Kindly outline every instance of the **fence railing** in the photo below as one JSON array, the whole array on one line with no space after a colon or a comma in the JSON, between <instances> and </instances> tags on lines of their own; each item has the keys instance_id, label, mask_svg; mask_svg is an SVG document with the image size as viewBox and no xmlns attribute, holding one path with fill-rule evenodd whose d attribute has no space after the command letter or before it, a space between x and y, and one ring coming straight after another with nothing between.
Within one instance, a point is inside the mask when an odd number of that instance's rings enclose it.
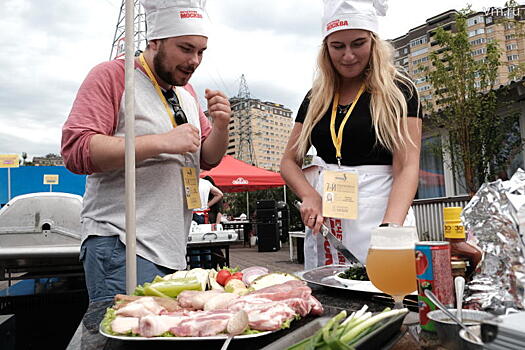
<instances>
[{"instance_id":1,"label":"fence railing","mask_svg":"<svg viewBox=\"0 0 525 350\"><path fill-rule=\"evenodd\" d=\"M416 224L420 240L426 241L443 240L443 207L465 207L470 199L470 196L457 196L455 197L447 197L428 199L414 200L412 206L415 212L416 220Z\"/></svg>"}]
</instances>

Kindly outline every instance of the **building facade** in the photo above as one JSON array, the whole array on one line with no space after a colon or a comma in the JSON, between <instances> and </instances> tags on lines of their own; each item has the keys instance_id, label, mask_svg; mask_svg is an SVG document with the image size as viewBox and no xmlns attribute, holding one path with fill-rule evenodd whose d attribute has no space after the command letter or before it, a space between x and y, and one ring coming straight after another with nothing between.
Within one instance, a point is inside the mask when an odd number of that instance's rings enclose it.
<instances>
[{"instance_id":1,"label":"building facade","mask_svg":"<svg viewBox=\"0 0 525 350\"><path fill-rule=\"evenodd\" d=\"M472 13L467 20L467 30L472 56L475 60L481 60L485 58L488 44L496 41L500 51L500 65L495 83L495 88L510 84L514 80L521 80L521 76L513 77L519 68L523 71L525 64L525 29L521 26L525 24L525 6L518 6L514 8L492 8ZM425 69L431 67L430 55L434 52L439 53L442 49L437 43L434 36L438 27L451 31L455 31L455 19L458 11L450 10L430 18L423 24L412 29L404 35L391 40L395 50L394 55L395 64L403 68L414 81L423 104L427 101L438 102L433 104L436 109L439 101L434 101L434 91L432 85L427 79ZM461 178L456 178L450 169L445 164L450 163L450 155L439 156L432 150L447 142L447 134L442 130L431 130L424 132L422 143L421 170L418 198L446 197L465 194ZM523 167L525 162L523 152L513 160L507 172L510 176L519 167ZM519 123L524 123L522 117ZM424 113L429 114L430 110Z\"/></svg>"},{"instance_id":2,"label":"building facade","mask_svg":"<svg viewBox=\"0 0 525 350\"><path fill-rule=\"evenodd\" d=\"M497 42L501 53L498 75L494 86L507 85L512 79L512 72L520 65L525 65L525 39L523 30L516 25L504 19L513 19L520 23L525 25L525 6L518 7L505 9L492 8L482 12L476 12L470 15L467 21L467 28L472 55L475 60L484 58L488 42ZM433 90L425 75L424 68L431 65L430 54L441 49L437 44L434 38L435 31L439 26L446 30L454 30L456 10L450 10L428 19L425 24L412 29L404 35L390 41L395 49L394 56L396 65L403 67L414 81L422 100L431 100L433 96Z\"/></svg>"},{"instance_id":3,"label":"building facade","mask_svg":"<svg viewBox=\"0 0 525 350\"><path fill-rule=\"evenodd\" d=\"M230 121L229 132L229 144L226 154L230 155L238 159L265 169L278 172L280 169L280 161L293 125L292 111L281 104L253 99L247 99L231 98L230 102L233 113L233 116Z\"/></svg>"}]
</instances>

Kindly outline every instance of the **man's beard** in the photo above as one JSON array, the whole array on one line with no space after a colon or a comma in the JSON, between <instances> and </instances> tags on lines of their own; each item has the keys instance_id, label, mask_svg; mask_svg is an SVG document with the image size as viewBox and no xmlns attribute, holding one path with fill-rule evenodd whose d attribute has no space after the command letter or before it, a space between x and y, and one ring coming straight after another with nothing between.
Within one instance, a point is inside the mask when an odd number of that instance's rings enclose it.
<instances>
[{"instance_id":1,"label":"man's beard","mask_svg":"<svg viewBox=\"0 0 525 350\"><path fill-rule=\"evenodd\" d=\"M166 56L164 48L162 44L161 44L157 53L153 58L153 63L155 71L158 77L168 84L174 86L182 86L186 85L189 79L177 79L174 73L167 68L166 64Z\"/></svg>"}]
</instances>

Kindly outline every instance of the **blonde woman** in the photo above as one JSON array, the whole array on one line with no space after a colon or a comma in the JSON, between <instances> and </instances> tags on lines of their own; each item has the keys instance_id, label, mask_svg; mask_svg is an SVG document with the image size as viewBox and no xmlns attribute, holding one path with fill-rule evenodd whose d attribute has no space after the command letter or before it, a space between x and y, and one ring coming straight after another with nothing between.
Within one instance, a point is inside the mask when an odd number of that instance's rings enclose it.
<instances>
[{"instance_id":1,"label":"blonde woman","mask_svg":"<svg viewBox=\"0 0 525 350\"><path fill-rule=\"evenodd\" d=\"M300 106L281 164L281 173L286 182L302 200L301 217L307 229L305 245L305 268L333 264L345 264L345 260L318 233L323 222L365 264L371 230L376 226L415 225L415 220L410 207L416 192L418 183L421 130L421 112L417 92L412 82L394 67L391 46L377 36L378 16L386 13L386 1L346 0L325 0L323 23L324 38L318 57L318 72L311 89ZM358 178L357 219L324 218L322 213L323 175L326 170L356 173ZM314 145L321 162L318 182L307 181L301 170L304 154Z\"/></svg>"}]
</instances>

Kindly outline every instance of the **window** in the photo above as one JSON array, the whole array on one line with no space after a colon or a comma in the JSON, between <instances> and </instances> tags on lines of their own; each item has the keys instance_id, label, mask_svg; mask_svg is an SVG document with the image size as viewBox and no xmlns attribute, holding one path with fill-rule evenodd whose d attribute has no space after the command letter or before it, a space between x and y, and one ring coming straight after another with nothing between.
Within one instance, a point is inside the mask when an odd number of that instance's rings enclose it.
<instances>
[{"instance_id":1,"label":"window","mask_svg":"<svg viewBox=\"0 0 525 350\"><path fill-rule=\"evenodd\" d=\"M486 43L486 39L484 38L479 38L475 40L469 42L469 44L473 46L482 44Z\"/></svg>"},{"instance_id":2,"label":"window","mask_svg":"<svg viewBox=\"0 0 525 350\"><path fill-rule=\"evenodd\" d=\"M511 44L506 45L506 49L509 51L512 50L516 50L518 49L518 45L515 43Z\"/></svg>"},{"instance_id":3,"label":"window","mask_svg":"<svg viewBox=\"0 0 525 350\"><path fill-rule=\"evenodd\" d=\"M473 56L482 55L480 54L485 54L486 52L486 48L482 48L478 49L471 51L471 55Z\"/></svg>"},{"instance_id":4,"label":"window","mask_svg":"<svg viewBox=\"0 0 525 350\"><path fill-rule=\"evenodd\" d=\"M425 85L423 86L417 88L417 89L419 92L426 91L431 89L430 85Z\"/></svg>"},{"instance_id":5,"label":"window","mask_svg":"<svg viewBox=\"0 0 525 350\"><path fill-rule=\"evenodd\" d=\"M410 42L410 47L412 47L416 46L421 45L428 42L428 40L426 36L422 36L422 37L417 38L411 41Z\"/></svg>"},{"instance_id":6,"label":"window","mask_svg":"<svg viewBox=\"0 0 525 350\"><path fill-rule=\"evenodd\" d=\"M429 58L427 57L429 56L424 56L426 57L422 57L413 61L412 62L413 65L418 65L424 62L427 62Z\"/></svg>"},{"instance_id":7,"label":"window","mask_svg":"<svg viewBox=\"0 0 525 350\"><path fill-rule=\"evenodd\" d=\"M508 34L510 35L505 35L505 40L510 40L515 39L515 34Z\"/></svg>"},{"instance_id":8,"label":"window","mask_svg":"<svg viewBox=\"0 0 525 350\"><path fill-rule=\"evenodd\" d=\"M508 71L509 73L514 71L517 67L516 65L509 65L508 67Z\"/></svg>"},{"instance_id":9,"label":"window","mask_svg":"<svg viewBox=\"0 0 525 350\"><path fill-rule=\"evenodd\" d=\"M467 20L467 26L469 27L480 23L484 23L482 14L478 16L474 17Z\"/></svg>"},{"instance_id":10,"label":"window","mask_svg":"<svg viewBox=\"0 0 525 350\"><path fill-rule=\"evenodd\" d=\"M514 28L514 23L505 23L504 26L505 30L509 30Z\"/></svg>"},{"instance_id":11,"label":"window","mask_svg":"<svg viewBox=\"0 0 525 350\"><path fill-rule=\"evenodd\" d=\"M484 28L480 28L472 31L469 31L468 36L469 37L470 37L481 34L485 33L485 29Z\"/></svg>"},{"instance_id":12,"label":"window","mask_svg":"<svg viewBox=\"0 0 525 350\"><path fill-rule=\"evenodd\" d=\"M507 57L508 61L514 61L519 59L519 55L515 54L511 55L508 55Z\"/></svg>"},{"instance_id":13,"label":"window","mask_svg":"<svg viewBox=\"0 0 525 350\"><path fill-rule=\"evenodd\" d=\"M427 137L422 140L421 150L420 167L421 170L419 178L418 195L418 199L441 197L445 197L445 189L444 172L443 159L440 153L435 152L435 149L440 149L442 148L440 135Z\"/></svg>"},{"instance_id":14,"label":"window","mask_svg":"<svg viewBox=\"0 0 525 350\"><path fill-rule=\"evenodd\" d=\"M494 32L494 28L492 27L488 27L490 28L486 28L486 33L490 33Z\"/></svg>"},{"instance_id":15,"label":"window","mask_svg":"<svg viewBox=\"0 0 525 350\"><path fill-rule=\"evenodd\" d=\"M416 84L419 84L427 81L427 77L425 76L426 77L419 78L414 80L415 85Z\"/></svg>"},{"instance_id":16,"label":"window","mask_svg":"<svg viewBox=\"0 0 525 350\"><path fill-rule=\"evenodd\" d=\"M418 68L414 70L413 69L413 74L416 75L422 72L423 72L424 69L422 68Z\"/></svg>"},{"instance_id":17,"label":"window","mask_svg":"<svg viewBox=\"0 0 525 350\"><path fill-rule=\"evenodd\" d=\"M486 24L489 24L493 22L493 20L492 16L488 16L485 18Z\"/></svg>"},{"instance_id":18,"label":"window","mask_svg":"<svg viewBox=\"0 0 525 350\"><path fill-rule=\"evenodd\" d=\"M417 50L411 53L411 55L412 57L420 55L428 52L428 48L424 48Z\"/></svg>"}]
</instances>

